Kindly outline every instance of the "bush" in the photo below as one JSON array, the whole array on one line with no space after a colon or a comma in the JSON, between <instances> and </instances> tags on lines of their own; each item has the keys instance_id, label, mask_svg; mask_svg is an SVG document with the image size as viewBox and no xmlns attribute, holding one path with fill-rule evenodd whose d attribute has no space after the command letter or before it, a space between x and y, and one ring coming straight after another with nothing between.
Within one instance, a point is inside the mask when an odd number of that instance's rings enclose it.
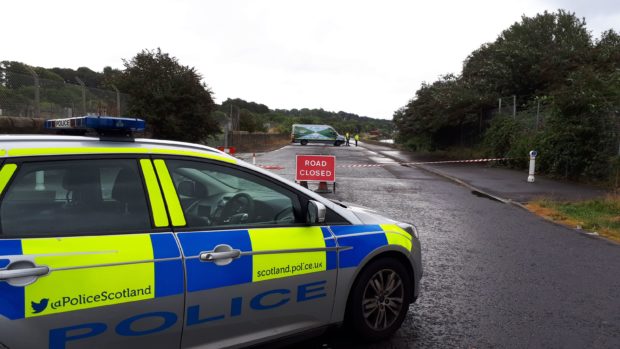
<instances>
[{"instance_id":1,"label":"bush","mask_svg":"<svg viewBox=\"0 0 620 349\"><path fill-rule=\"evenodd\" d=\"M517 115L517 119L510 117L498 117L493 120L489 128L484 135L483 146L486 150L485 155L492 157L504 157L513 158L506 163L511 167L522 168L527 167L527 161L528 155L531 150L538 150L540 142L540 133L532 130L527 124L518 120L525 120L522 115Z\"/></svg>"},{"instance_id":2,"label":"bush","mask_svg":"<svg viewBox=\"0 0 620 349\"><path fill-rule=\"evenodd\" d=\"M490 126L484 136L483 143L488 152L488 156L495 157L507 157L513 146L522 135L523 131L517 122L512 117L500 117L493 119Z\"/></svg>"}]
</instances>

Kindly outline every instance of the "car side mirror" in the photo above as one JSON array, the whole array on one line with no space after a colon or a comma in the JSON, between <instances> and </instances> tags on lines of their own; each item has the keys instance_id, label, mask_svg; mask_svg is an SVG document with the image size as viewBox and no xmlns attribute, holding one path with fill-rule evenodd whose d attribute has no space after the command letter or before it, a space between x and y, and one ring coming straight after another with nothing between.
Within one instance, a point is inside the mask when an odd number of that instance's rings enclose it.
<instances>
[{"instance_id":1,"label":"car side mirror","mask_svg":"<svg viewBox=\"0 0 620 349\"><path fill-rule=\"evenodd\" d=\"M309 200L308 204L306 220L308 224L321 223L325 222L326 211L326 207L322 203L313 200Z\"/></svg>"},{"instance_id":2,"label":"car side mirror","mask_svg":"<svg viewBox=\"0 0 620 349\"><path fill-rule=\"evenodd\" d=\"M181 181L177 186L177 191L178 195L189 197L194 197L195 195L195 185L193 182L189 181Z\"/></svg>"}]
</instances>

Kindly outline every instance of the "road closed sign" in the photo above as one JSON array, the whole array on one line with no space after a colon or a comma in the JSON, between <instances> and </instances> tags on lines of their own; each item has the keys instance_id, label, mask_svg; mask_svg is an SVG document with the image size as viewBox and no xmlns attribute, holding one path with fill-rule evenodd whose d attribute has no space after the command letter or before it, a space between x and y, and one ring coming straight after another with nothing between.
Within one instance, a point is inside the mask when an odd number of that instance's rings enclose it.
<instances>
[{"instance_id":1,"label":"road closed sign","mask_svg":"<svg viewBox=\"0 0 620 349\"><path fill-rule=\"evenodd\" d=\"M308 181L331 182L335 182L335 156L319 155L296 155L296 172L295 181Z\"/></svg>"}]
</instances>

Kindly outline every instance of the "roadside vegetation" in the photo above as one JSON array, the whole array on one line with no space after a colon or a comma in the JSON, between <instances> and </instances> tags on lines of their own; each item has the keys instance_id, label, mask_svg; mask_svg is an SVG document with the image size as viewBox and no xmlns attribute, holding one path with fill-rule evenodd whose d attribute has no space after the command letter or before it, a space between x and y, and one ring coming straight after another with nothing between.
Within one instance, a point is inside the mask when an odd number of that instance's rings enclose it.
<instances>
[{"instance_id":1,"label":"roadside vegetation","mask_svg":"<svg viewBox=\"0 0 620 349\"><path fill-rule=\"evenodd\" d=\"M238 121L238 129L242 131L255 132L267 132L290 133L293 124L327 124L332 126L339 132L343 134L348 132L352 135L356 133L364 133L373 134L379 138L392 138L395 127L392 120L376 119L342 111L336 112L319 109L302 108L298 109L271 109L265 105L236 98L225 100L222 104L217 106L215 117L222 122L231 115Z\"/></svg>"},{"instance_id":2,"label":"roadside vegetation","mask_svg":"<svg viewBox=\"0 0 620 349\"><path fill-rule=\"evenodd\" d=\"M114 88L131 95L121 114L141 117L147 120L148 133L157 138L196 142L218 133L220 129L211 114L215 111L215 104L212 98L212 92L202 81L202 77L195 68L183 65L174 57L158 49L141 51L129 60L123 60L124 66L122 70L105 67L102 72L97 72L83 66L78 69L31 67L21 62L0 61L0 109L4 109L3 115L12 116L35 116L32 110L34 91L33 77L29 74L34 70L41 80L41 105L43 109L56 111L45 116L50 118L66 116L66 108L74 109L74 116L82 116L86 111L81 108L83 91L75 81L81 81L88 90L85 102L93 111L92 105L106 104L103 92L111 92L115 101ZM119 110L113 110L111 115L115 115ZM106 107L104 112L111 112Z\"/></svg>"},{"instance_id":3,"label":"roadside vegetation","mask_svg":"<svg viewBox=\"0 0 620 349\"><path fill-rule=\"evenodd\" d=\"M126 106L121 110L123 115L135 115L146 119L149 134L157 138L195 142L204 141L221 133L228 122L232 123L232 129L237 131L290 133L292 124L299 123L332 125L341 133L371 133L378 137L391 138L395 129L392 120L376 119L342 111L334 112L321 109L272 109L263 104L239 99L228 99L219 105L214 102L212 91L196 68L181 64L176 57L158 50L143 50L130 59L123 60L124 69L105 67L101 73L83 66L77 69L32 67L17 61L0 61L0 115L15 116L34 116L33 100L35 93L32 72L37 72L41 85L40 102L48 117L63 117L67 109L72 109L77 117L82 103L83 91L76 81L82 81L86 88L86 103L90 110L105 110L116 116L116 95L113 88L117 88L127 97Z\"/></svg>"},{"instance_id":4,"label":"roadside vegetation","mask_svg":"<svg viewBox=\"0 0 620 349\"><path fill-rule=\"evenodd\" d=\"M465 59L461 73L448 74L431 83L424 83L408 104L394 113L394 121L398 130L397 142L414 151L447 152L472 148L476 154L494 157L519 158L507 164L516 167L527 167L526 157L529 150L539 150L537 169L549 175L583 181L604 182L616 187L620 169L620 35L611 29L602 33L599 38L593 38L584 19L566 11L560 10L553 13L545 12L534 17L525 17L502 32L494 42L484 44Z\"/></svg>"},{"instance_id":5,"label":"roadside vegetation","mask_svg":"<svg viewBox=\"0 0 620 349\"><path fill-rule=\"evenodd\" d=\"M620 243L620 195L615 195L604 198L577 202L562 202L547 200L540 200L532 202L526 205L529 210L541 216L567 226L574 228L583 229L589 232L596 232L597 234Z\"/></svg>"}]
</instances>

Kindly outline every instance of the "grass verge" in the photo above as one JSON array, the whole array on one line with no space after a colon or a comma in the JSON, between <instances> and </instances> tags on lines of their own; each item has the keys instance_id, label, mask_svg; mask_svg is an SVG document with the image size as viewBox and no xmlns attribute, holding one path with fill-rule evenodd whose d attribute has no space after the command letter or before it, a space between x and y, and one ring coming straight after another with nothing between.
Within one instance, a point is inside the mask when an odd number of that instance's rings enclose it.
<instances>
[{"instance_id":1,"label":"grass verge","mask_svg":"<svg viewBox=\"0 0 620 349\"><path fill-rule=\"evenodd\" d=\"M602 236L620 243L620 196L616 195L600 199L575 202L561 202L544 199L531 202L526 205L529 210L543 217L573 228L583 229L591 232L595 232Z\"/></svg>"}]
</instances>

